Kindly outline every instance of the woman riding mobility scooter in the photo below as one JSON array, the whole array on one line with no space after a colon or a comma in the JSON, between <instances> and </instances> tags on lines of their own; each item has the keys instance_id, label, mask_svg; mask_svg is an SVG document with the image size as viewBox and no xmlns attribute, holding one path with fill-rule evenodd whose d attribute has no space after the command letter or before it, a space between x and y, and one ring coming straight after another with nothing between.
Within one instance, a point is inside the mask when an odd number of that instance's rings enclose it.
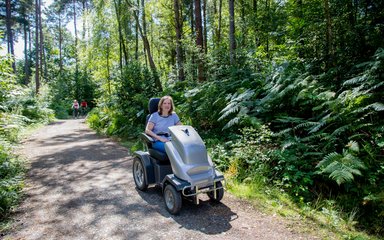
<instances>
[{"instance_id":1,"label":"woman riding mobility scooter","mask_svg":"<svg viewBox=\"0 0 384 240\"><path fill-rule=\"evenodd\" d=\"M151 147L154 141L151 137L144 133L140 135L147 148L147 151L136 151L133 163L133 175L136 186L139 190L144 191L151 185L156 185L162 188L166 209L172 214L177 214L181 210L182 202L182 197L191 200L196 204L199 204L198 194L206 193L211 200L219 202L223 198L224 192L223 184L224 178L222 174L216 170L207 152L205 145L200 137L193 127L184 125L176 125L168 128L172 140L165 143L166 154ZM149 116L147 116L147 122L151 113L156 112L158 108L159 98L151 98L149 104Z\"/></svg>"}]
</instances>

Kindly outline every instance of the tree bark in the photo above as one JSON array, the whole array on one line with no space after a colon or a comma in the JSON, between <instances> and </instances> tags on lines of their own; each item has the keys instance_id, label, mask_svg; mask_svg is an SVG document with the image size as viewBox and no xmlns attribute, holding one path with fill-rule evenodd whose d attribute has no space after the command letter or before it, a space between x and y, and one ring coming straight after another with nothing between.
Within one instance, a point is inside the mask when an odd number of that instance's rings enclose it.
<instances>
[{"instance_id":1,"label":"tree bark","mask_svg":"<svg viewBox=\"0 0 384 240\"><path fill-rule=\"evenodd\" d=\"M23 27L24 31L24 75L25 73L24 80L24 84L26 85L29 83L30 69L28 49L28 24L26 23L25 22Z\"/></svg>"},{"instance_id":2,"label":"tree bark","mask_svg":"<svg viewBox=\"0 0 384 240\"><path fill-rule=\"evenodd\" d=\"M47 70L45 58L44 43L44 37L42 24L41 7L41 0L39 2L40 6L39 7L39 23L40 41L40 66L42 78L44 78L46 75L47 77Z\"/></svg>"},{"instance_id":3,"label":"tree bark","mask_svg":"<svg viewBox=\"0 0 384 240\"><path fill-rule=\"evenodd\" d=\"M178 79L182 82L185 78L183 65L184 65L183 59L182 44L181 39L182 41L182 23L180 11L180 4L179 0L174 0L174 7L175 21L176 41L176 57L177 63Z\"/></svg>"},{"instance_id":4,"label":"tree bark","mask_svg":"<svg viewBox=\"0 0 384 240\"><path fill-rule=\"evenodd\" d=\"M304 56L304 50L303 52L304 42L302 37L301 37L303 34L303 29L301 26L299 29L299 34L300 38L299 43L298 56L301 58L305 57ZM297 3L298 18L301 20L303 19L303 2L302 0L298 0Z\"/></svg>"},{"instance_id":5,"label":"tree bark","mask_svg":"<svg viewBox=\"0 0 384 240\"><path fill-rule=\"evenodd\" d=\"M201 8L201 4L200 0L195 0L195 7L194 5L195 13L195 20L196 38L196 44L199 48L203 49L203 36L202 25Z\"/></svg>"},{"instance_id":6,"label":"tree bark","mask_svg":"<svg viewBox=\"0 0 384 240\"><path fill-rule=\"evenodd\" d=\"M11 4L11 0L6 0L6 21L7 37L7 41L8 53L13 57L11 58L15 59L14 50L13 38L12 25L12 19ZM13 72L16 73L16 68L15 61L13 61L12 64Z\"/></svg>"},{"instance_id":7,"label":"tree bark","mask_svg":"<svg viewBox=\"0 0 384 240\"><path fill-rule=\"evenodd\" d=\"M204 47L203 48L206 55L207 53L207 17L206 10L207 0L203 0L203 32L204 36L203 41L204 44L203 45Z\"/></svg>"},{"instance_id":8,"label":"tree bark","mask_svg":"<svg viewBox=\"0 0 384 240\"><path fill-rule=\"evenodd\" d=\"M122 47L123 49L123 41L124 43L122 32L120 17L121 17L120 12L120 8L121 4L120 0L117 2L114 0L114 3L117 20L118 25L119 39L119 62L120 72L122 76L123 70L123 59L122 61L123 56L121 55L123 55L122 51L123 53Z\"/></svg>"},{"instance_id":9,"label":"tree bark","mask_svg":"<svg viewBox=\"0 0 384 240\"><path fill-rule=\"evenodd\" d=\"M254 27L255 43L255 48L259 47L260 44L260 40L258 34L259 34L257 25L258 9L258 5L257 0L253 0L253 21Z\"/></svg>"},{"instance_id":10,"label":"tree bark","mask_svg":"<svg viewBox=\"0 0 384 240\"><path fill-rule=\"evenodd\" d=\"M74 23L74 27L75 41L75 50L76 64L77 66L77 50L78 42L77 25L77 15L76 10L77 12L76 7L76 0L73 0L73 12L74 20L73 18Z\"/></svg>"},{"instance_id":11,"label":"tree bark","mask_svg":"<svg viewBox=\"0 0 384 240\"><path fill-rule=\"evenodd\" d=\"M191 33L191 37L193 38L195 33L194 28L194 1L191 0L190 3L190 23Z\"/></svg>"},{"instance_id":12,"label":"tree bark","mask_svg":"<svg viewBox=\"0 0 384 240\"><path fill-rule=\"evenodd\" d=\"M221 30L222 14L222 0L219 0L219 10L218 25L217 40L218 43L222 42L221 41Z\"/></svg>"},{"instance_id":13,"label":"tree bark","mask_svg":"<svg viewBox=\"0 0 384 240\"><path fill-rule=\"evenodd\" d=\"M142 25L141 29L142 33L145 37L147 39L148 39L147 34L146 19L145 8L145 4L144 0L141 0L142 16ZM148 54L144 54L146 66L148 65L149 58ZM144 47L144 53L148 50L146 49L150 49L150 44L149 47ZM149 40L148 43L149 45ZM152 54L151 55L152 57Z\"/></svg>"},{"instance_id":14,"label":"tree bark","mask_svg":"<svg viewBox=\"0 0 384 240\"><path fill-rule=\"evenodd\" d=\"M61 20L62 22L61 15L62 11L60 7L59 14L59 68L60 70L59 71L61 75L63 71L63 64L62 47L62 43L63 39L62 32Z\"/></svg>"},{"instance_id":15,"label":"tree bark","mask_svg":"<svg viewBox=\"0 0 384 240\"><path fill-rule=\"evenodd\" d=\"M269 33L270 29L268 28L265 41L265 47L268 59L270 57L269 50ZM265 8L267 12L267 20L269 26L270 23L270 5L269 1L271 0L266 0L265 3Z\"/></svg>"},{"instance_id":16,"label":"tree bark","mask_svg":"<svg viewBox=\"0 0 384 240\"><path fill-rule=\"evenodd\" d=\"M196 45L199 50L200 53L203 53L203 49L204 45L203 40L202 21L201 12L201 4L200 0L195 0L195 19L196 39ZM198 58L198 80L200 81L204 81L204 70L201 55Z\"/></svg>"},{"instance_id":17,"label":"tree bark","mask_svg":"<svg viewBox=\"0 0 384 240\"><path fill-rule=\"evenodd\" d=\"M247 42L246 43L247 30L245 16L245 2L244 0L240 0L241 14L240 19L241 17L241 23L240 28L241 26L241 37L239 42L240 48L244 48L242 47L246 46Z\"/></svg>"},{"instance_id":18,"label":"tree bark","mask_svg":"<svg viewBox=\"0 0 384 240\"><path fill-rule=\"evenodd\" d=\"M136 24L135 25L135 60L138 61L139 55L139 22L135 20ZM139 6L139 0L136 1L138 1L137 3ZM130 6L130 5L128 2L127 4Z\"/></svg>"},{"instance_id":19,"label":"tree bark","mask_svg":"<svg viewBox=\"0 0 384 240\"><path fill-rule=\"evenodd\" d=\"M107 41L106 56L107 72L107 79L108 95L110 103L112 99L112 97L111 83L110 72L110 65L109 61L110 55L110 42L109 44L110 39L108 37Z\"/></svg>"},{"instance_id":20,"label":"tree bark","mask_svg":"<svg viewBox=\"0 0 384 240\"><path fill-rule=\"evenodd\" d=\"M76 5L76 0L73 0L73 8L74 20L73 18L74 24L75 43L75 83L75 97L78 98L80 97L80 93L79 78L79 72L78 53L78 42L77 23L77 15L76 10L77 12Z\"/></svg>"},{"instance_id":21,"label":"tree bark","mask_svg":"<svg viewBox=\"0 0 384 240\"><path fill-rule=\"evenodd\" d=\"M149 42L146 35L144 35L143 31L140 25L139 18L136 11L133 12L136 23L137 26L143 42L144 48L147 54L149 62L150 67L153 73L154 74L156 87L157 87L159 91L162 91L163 88L162 87L161 82L158 76L157 69L152 57L150 46ZM129 7L130 6L132 7L128 0L125 0Z\"/></svg>"},{"instance_id":22,"label":"tree bark","mask_svg":"<svg viewBox=\"0 0 384 240\"><path fill-rule=\"evenodd\" d=\"M36 95L40 94L39 93L40 85L40 75L39 68L40 70L39 63L39 51L40 53L39 46L40 46L39 41L39 14L40 2L39 0L35 0L35 62L35 81Z\"/></svg>"},{"instance_id":23,"label":"tree bark","mask_svg":"<svg viewBox=\"0 0 384 240\"><path fill-rule=\"evenodd\" d=\"M228 1L229 5L229 13L230 17L229 28L229 33L230 51L230 63L232 66L235 62L236 58L235 50L236 51L235 33L235 29L234 10L234 0L230 0Z\"/></svg>"}]
</instances>

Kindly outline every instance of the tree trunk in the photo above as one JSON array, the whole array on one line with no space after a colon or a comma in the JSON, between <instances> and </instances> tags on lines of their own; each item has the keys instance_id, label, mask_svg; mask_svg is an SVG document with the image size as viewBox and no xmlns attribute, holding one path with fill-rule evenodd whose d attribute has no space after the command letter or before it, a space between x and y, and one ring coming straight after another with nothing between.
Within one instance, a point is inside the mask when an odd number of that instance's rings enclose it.
<instances>
[{"instance_id":1,"label":"tree trunk","mask_svg":"<svg viewBox=\"0 0 384 240\"><path fill-rule=\"evenodd\" d=\"M83 42L86 38L86 25L87 23L86 18L83 18L82 21L83 28L82 37ZM82 8L83 16L86 14L84 14L87 9L88 11L87 6L87 0L82 0Z\"/></svg>"},{"instance_id":2,"label":"tree trunk","mask_svg":"<svg viewBox=\"0 0 384 240\"><path fill-rule=\"evenodd\" d=\"M268 27L267 31L265 43L265 47L268 59L270 57L269 50L269 33L270 29ZM271 0L266 0L265 3L265 8L267 12L267 23L268 25L272 24L270 22L270 5L269 1Z\"/></svg>"},{"instance_id":3,"label":"tree trunk","mask_svg":"<svg viewBox=\"0 0 384 240\"><path fill-rule=\"evenodd\" d=\"M141 28L142 34L146 37L144 38L148 39L147 35L146 20L145 8L145 4L144 0L141 0L142 16L142 26ZM147 55L149 54L145 54L148 48L149 50L150 48L150 44L147 49L147 47L144 47L143 51L144 53L146 67L148 65L148 61L150 61L148 56ZM148 41L148 45L149 43L149 41L147 40ZM151 55L152 57L152 54Z\"/></svg>"},{"instance_id":4,"label":"tree trunk","mask_svg":"<svg viewBox=\"0 0 384 240\"><path fill-rule=\"evenodd\" d=\"M182 42L181 44L182 36L182 23L180 11L180 5L179 0L174 0L174 7L175 21L176 41L176 57L177 61L178 79L182 82L185 78L183 65L184 65L183 61Z\"/></svg>"},{"instance_id":5,"label":"tree trunk","mask_svg":"<svg viewBox=\"0 0 384 240\"><path fill-rule=\"evenodd\" d=\"M119 22L121 32L122 50L123 50L124 58L123 64L127 64L128 60L128 55L126 46L124 37L123 32L122 34L123 28L121 26L121 19L119 17L120 21L120 24ZM119 15L121 16L121 7L119 7L119 13L120 11ZM121 0L118 0L119 6L121 6Z\"/></svg>"},{"instance_id":6,"label":"tree trunk","mask_svg":"<svg viewBox=\"0 0 384 240\"><path fill-rule=\"evenodd\" d=\"M26 86L29 82L30 70L29 58L28 53L28 27L27 23L24 23L23 29L24 31L24 74L25 74L24 79L24 83Z\"/></svg>"},{"instance_id":7,"label":"tree trunk","mask_svg":"<svg viewBox=\"0 0 384 240\"><path fill-rule=\"evenodd\" d=\"M241 40L239 42L240 48L243 48L247 44L246 42L247 30L245 16L245 2L244 0L240 0L241 14L240 19L241 17L241 26L240 24L241 30Z\"/></svg>"},{"instance_id":8,"label":"tree trunk","mask_svg":"<svg viewBox=\"0 0 384 240\"><path fill-rule=\"evenodd\" d=\"M120 0L119 1L118 3L114 0L114 3L117 20L118 25L119 39L119 62L120 72L122 76L123 70L123 62L122 57L123 59L122 53L123 43L123 39L120 17L120 7L121 3Z\"/></svg>"},{"instance_id":9,"label":"tree trunk","mask_svg":"<svg viewBox=\"0 0 384 240\"><path fill-rule=\"evenodd\" d=\"M191 33L191 37L194 38L194 32L195 34L194 27L194 1L191 0L190 3L190 23Z\"/></svg>"},{"instance_id":10,"label":"tree trunk","mask_svg":"<svg viewBox=\"0 0 384 240\"><path fill-rule=\"evenodd\" d=\"M195 19L196 37L196 45L201 49L203 49L203 36L202 25L201 8L201 4L200 0L195 0L195 8L194 6L195 12Z\"/></svg>"},{"instance_id":11,"label":"tree trunk","mask_svg":"<svg viewBox=\"0 0 384 240\"><path fill-rule=\"evenodd\" d=\"M235 62L236 57L235 53L236 49L235 34L235 29L234 10L234 0L230 0L228 1L229 5L229 13L230 17L229 28L229 32L230 50L230 63L232 66Z\"/></svg>"},{"instance_id":12,"label":"tree trunk","mask_svg":"<svg viewBox=\"0 0 384 240\"><path fill-rule=\"evenodd\" d=\"M138 55L139 47L139 32L138 25L136 22L135 29L135 60L138 61L139 53Z\"/></svg>"},{"instance_id":13,"label":"tree trunk","mask_svg":"<svg viewBox=\"0 0 384 240\"><path fill-rule=\"evenodd\" d=\"M35 79L36 95L40 94L39 93L40 86L40 82L39 69L40 69L39 62L39 51L40 53L39 46L40 46L39 41L39 12L40 2L39 0L35 0L35 62Z\"/></svg>"},{"instance_id":14,"label":"tree trunk","mask_svg":"<svg viewBox=\"0 0 384 240\"><path fill-rule=\"evenodd\" d=\"M297 52L298 50L298 56L301 58L305 57L304 56L304 50L303 52L304 42L303 37L300 36L303 36L303 28L300 26L298 30L299 32L299 46ZM297 7L296 5L297 11L297 18L304 21L303 16L303 1L301 0L297 0Z\"/></svg>"},{"instance_id":15,"label":"tree trunk","mask_svg":"<svg viewBox=\"0 0 384 240\"><path fill-rule=\"evenodd\" d=\"M143 42L144 48L148 58L150 67L154 75L155 79L155 83L159 91L162 91L163 88L162 87L161 82L158 76L157 69L152 57L150 46L149 42L146 35L144 35L143 31L140 25L138 16L136 11L133 12L136 23L138 28ZM127 3L130 7L131 5L128 0L126 0Z\"/></svg>"},{"instance_id":16,"label":"tree trunk","mask_svg":"<svg viewBox=\"0 0 384 240\"><path fill-rule=\"evenodd\" d=\"M73 0L73 6L74 26L75 42L75 50L76 64L77 66L77 49L78 43L77 26L77 15L76 10L77 12L76 7L76 0Z\"/></svg>"},{"instance_id":17,"label":"tree trunk","mask_svg":"<svg viewBox=\"0 0 384 240\"><path fill-rule=\"evenodd\" d=\"M80 97L80 93L79 78L79 73L78 54L78 42L77 23L77 15L76 10L77 12L76 5L76 0L73 0L73 7L74 21L74 25L75 43L75 97L78 98Z\"/></svg>"},{"instance_id":18,"label":"tree trunk","mask_svg":"<svg viewBox=\"0 0 384 240\"><path fill-rule=\"evenodd\" d=\"M203 46L205 54L207 54L207 17L206 10L207 0L203 0L203 31L204 33L203 44L204 42Z\"/></svg>"},{"instance_id":19,"label":"tree trunk","mask_svg":"<svg viewBox=\"0 0 384 240\"><path fill-rule=\"evenodd\" d=\"M7 37L7 41L8 53L11 54L12 58L15 59L14 50L13 38L12 25L12 21L11 4L11 0L6 0L6 21ZM12 64L13 72L16 73L16 68L15 61L13 61Z\"/></svg>"},{"instance_id":20,"label":"tree trunk","mask_svg":"<svg viewBox=\"0 0 384 240\"><path fill-rule=\"evenodd\" d=\"M222 0L219 0L219 10L218 25L217 38L217 42L220 43L221 41L221 29L222 13Z\"/></svg>"},{"instance_id":21,"label":"tree trunk","mask_svg":"<svg viewBox=\"0 0 384 240\"><path fill-rule=\"evenodd\" d=\"M258 36L259 34L257 25L258 9L258 5L257 0L253 0L253 22L254 28L255 44L255 48L259 47L260 43L259 36Z\"/></svg>"},{"instance_id":22,"label":"tree trunk","mask_svg":"<svg viewBox=\"0 0 384 240\"><path fill-rule=\"evenodd\" d=\"M62 11L60 8L59 13L59 68L60 70L59 71L61 75L63 71L63 65L62 48L62 43L63 39L62 32L61 20L62 22L61 15Z\"/></svg>"},{"instance_id":23,"label":"tree trunk","mask_svg":"<svg viewBox=\"0 0 384 240\"><path fill-rule=\"evenodd\" d=\"M136 13L134 13L135 18L137 22L137 25L139 29L140 34L142 38L145 51L147 54L148 59L150 64L151 69L157 72L157 69L153 60L151 53L150 45L146 35L144 35L143 31L139 23L139 21L138 17Z\"/></svg>"},{"instance_id":24,"label":"tree trunk","mask_svg":"<svg viewBox=\"0 0 384 240\"><path fill-rule=\"evenodd\" d=\"M196 45L199 50L200 53L203 53L203 34L202 27L201 8L201 4L200 0L195 0L195 18L196 38ZM198 80L200 81L204 81L204 71L202 59L201 54L198 58Z\"/></svg>"},{"instance_id":25,"label":"tree trunk","mask_svg":"<svg viewBox=\"0 0 384 240\"><path fill-rule=\"evenodd\" d=\"M45 58L44 43L44 37L42 24L41 7L41 0L39 2L40 6L39 7L39 23L40 41L40 66L42 78L44 78L46 75L47 77L47 70Z\"/></svg>"},{"instance_id":26,"label":"tree trunk","mask_svg":"<svg viewBox=\"0 0 384 240\"><path fill-rule=\"evenodd\" d=\"M110 39L108 37L107 42L106 56L107 70L107 80L108 94L110 102L111 100L111 95L112 97L111 88L110 71L110 65L109 61L110 55L110 42L109 44Z\"/></svg>"},{"instance_id":27,"label":"tree trunk","mask_svg":"<svg viewBox=\"0 0 384 240\"><path fill-rule=\"evenodd\" d=\"M142 14L142 26L143 34L146 35L147 35L146 19L145 5L145 1L143 0L141 0Z\"/></svg>"}]
</instances>

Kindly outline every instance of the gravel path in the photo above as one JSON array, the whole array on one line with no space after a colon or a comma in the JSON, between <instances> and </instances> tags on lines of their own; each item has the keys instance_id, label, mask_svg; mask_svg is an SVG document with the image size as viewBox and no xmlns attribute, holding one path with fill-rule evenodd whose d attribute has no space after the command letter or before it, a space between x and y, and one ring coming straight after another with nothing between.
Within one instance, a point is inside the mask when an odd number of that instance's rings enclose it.
<instances>
[{"instance_id":1,"label":"gravel path","mask_svg":"<svg viewBox=\"0 0 384 240\"><path fill-rule=\"evenodd\" d=\"M227 191L221 204L213 204L205 199L197 206L185 202L179 216L172 216L165 209L160 188L149 188L147 192L141 192L135 189L131 171L132 159L127 149L107 138L100 137L87 127L83 119L59 121L42 128L35 132L29 139L24 141L21 152L30 162L25 191L25 198L14 217L14 228L3 238L8 239L200 239L320 239L290 229L287 221L276 216L270 216L260 213L249 204L232 196Z\"/></svg>"}]
</instances>

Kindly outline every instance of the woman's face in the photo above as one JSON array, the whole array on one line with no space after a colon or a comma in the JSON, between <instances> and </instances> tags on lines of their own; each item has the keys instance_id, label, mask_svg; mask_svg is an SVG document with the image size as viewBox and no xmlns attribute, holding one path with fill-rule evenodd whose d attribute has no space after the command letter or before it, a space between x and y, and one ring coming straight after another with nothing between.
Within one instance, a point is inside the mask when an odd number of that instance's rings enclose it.
<instances>
[{"instance_id":1,"label":"woman's face","mask_svg":"<svg viewBox=\"0 0 384 240\"><path fill-rule=\"evenodd\" d=\"M164 100L161 106L161 107L163 114L167 113L168 114L171 108L171 100L169 99L165 99L167 100Z\"/></svg>"}]
</instances>

